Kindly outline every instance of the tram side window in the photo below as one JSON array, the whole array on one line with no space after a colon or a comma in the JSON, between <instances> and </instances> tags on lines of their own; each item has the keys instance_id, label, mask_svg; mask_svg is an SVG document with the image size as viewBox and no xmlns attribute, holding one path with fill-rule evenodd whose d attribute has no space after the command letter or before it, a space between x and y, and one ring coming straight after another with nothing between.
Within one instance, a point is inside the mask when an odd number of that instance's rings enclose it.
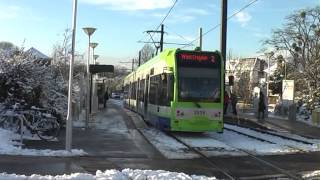
<instances>
[{"instance_id":1,"label":"tram side window","mask_svg":"<svg viewBox=\"0 0 320 180\"><path fill-rule=\"evenodd\" d=\"M159 105L164 106L168 106L170 105L170 101L172 101L173 97L173 85L174 83L173 79L173 75L169 74L161 74L163 75L159 75L159 86L158 91L159 94L158 99Z\"/></svg>"},{"instance_id":2,"label":"tram side window","mask_svg":"<svg viewBox=\"0 0 320 180\"><path fill-rule=\"evenodd\" d=\"M124 99L128 99L129 98L128 94L129 96L129 85L125 85L124 88Z\"/></svg>"},{"instance_id":3,"label":"tram side window","mask_svg":"<svg viewBox=\"0 0 320 180\"><path fill-rule=\"evenodd\" d=\"M159 93L158 99L159 105L164 106L168 104L168 98L167 94L168 90L167 83L167 75L165 74L161 74L163 75L159 75L159 79L160 85L158 89Z\"/></svg>"},{"instance_id":4,"label":"tram side window","mask_svg":"<svg viewBox=\"0 0 320 180\"><path fill-rule=\"evenodd\" d=\"M150 83L149 98L149 103L152 104L157 104L157 95L158 83L157 78L156 76L152 76L151 78L150 76Z\"/></svg>"},{"instance_id":5,"label":"tram side window","mask_svg":"<svg viewBox=\"0 0 320 180\"><path fill-rule=\"evenodd\" d=\"M138 94L139 101L142 101L143 103L144 99L144 91L145 83L145 79L141 79L143 80L140 80L140 84Z\"/></svg>"},{"instance_id":6,"label":"tram side window","mask_svg":"<svg viewBox=\"0 0 320 180\"><path fill-rule=\"evenodd\" d=\"M173 74L168 74L168 100L167 105L169 106L171 101L173 100L174 92L174 78Z\"/></svg>"},{"instance_id":7,"label":"tram side window","mask_svg":"<svg viewBox=\"0 0 320 180\"><path fill-rule=\"evenodd\" d=\"M136 99L136 88L137 82L133 82L131 88L131 99Z\"/></svg>"}]
</instances>

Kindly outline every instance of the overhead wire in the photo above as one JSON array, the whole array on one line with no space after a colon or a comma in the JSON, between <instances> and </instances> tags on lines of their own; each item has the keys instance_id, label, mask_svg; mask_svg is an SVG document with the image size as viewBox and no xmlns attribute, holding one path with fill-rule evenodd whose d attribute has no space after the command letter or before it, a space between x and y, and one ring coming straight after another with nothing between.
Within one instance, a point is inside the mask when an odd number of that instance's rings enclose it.
<instances>
[{"instance_id":1,"label":"overhead wire","mask_svg":"<svg viewBox=\"0 0 320 180\"><path fill-rule=\"evenodd\" d=\"M174 4L172 6L167 13L160 23L155 30L156 32L158 30L161 25L162 23L163 25L163 23L169 15L170 14L172 10L175 6L178 1L179 0L175 0Z\"/></svg>"},{"instance_id":2,"label":"overhead wire","mask_svg":"<svg viewBox=\"0 0 320 180\"><path fill-rule=\"evenodd\" d=\"M177 33L170 28L166 25L164 25L167 29L171 29L171 32L182 39L186 41L191 41L189 40L183 36ZM168 32L168 34L169 34L169 33Z\"/></svg>"},{"instance_id":3,"label":"overhead wire","mask_svg":"<svg viewBox=\"0 0 320 180\"><path fill-rule=\"evenodd\" d=\"M163 24L167 17L168 17L175 6L177 4L178 0L175 0L173 4L169 10L161 21L159 25L158 25L154 31L157 31L161 25L162 24ZM153 38L153 34L150 34L151 36L148 41L151 41L149 40Z\"/></svg>"},{"instance_id":4,"label":"overhead wire","mask_svg":"<svg viewBox=\"0 0 320 180\"><path fill-rule=\"evenodd\" d=\"M259 0L252 0L252 1L237 11L227 18L228 21L230 19L241 12ZM221 23L220 23L216 25L204 33L203 32L202 37L206 35L210 32L214 30L219 27L220 27ZM182 47L183 48L187 47L192 46L194 42L200 39L200 37L198 37L192 41L188 44Z\"/></svg>"}]
</instances>

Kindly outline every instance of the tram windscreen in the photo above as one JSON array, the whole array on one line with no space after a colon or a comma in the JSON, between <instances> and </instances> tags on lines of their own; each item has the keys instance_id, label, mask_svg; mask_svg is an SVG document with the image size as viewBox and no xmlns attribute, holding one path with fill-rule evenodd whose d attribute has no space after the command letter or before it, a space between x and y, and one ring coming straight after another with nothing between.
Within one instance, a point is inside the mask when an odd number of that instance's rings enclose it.
<instances>
[{"instance_id":1,"label":"tram windscreen","mask_svg":"<svg viewBox=\"0 0 320 180\"><path fill-rule=\"evenodd\" d=\"M219 54L214 53L192 52L184 51L176 54L178 70L178 91L179 101L188 102L192 101L197 102L221 102L221 66L221 62Z\"/></svg>"}]
</instances>

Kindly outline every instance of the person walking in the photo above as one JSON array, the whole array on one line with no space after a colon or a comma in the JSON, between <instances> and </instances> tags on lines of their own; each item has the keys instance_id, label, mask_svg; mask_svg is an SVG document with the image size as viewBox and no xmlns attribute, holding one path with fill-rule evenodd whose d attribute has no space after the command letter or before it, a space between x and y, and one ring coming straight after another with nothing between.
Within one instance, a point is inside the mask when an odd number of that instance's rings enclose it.
<instances>
[{"instance_id":1,"label":"person walking","mask_svg":"<svg viewBox=\"0 0 320 180\"><path fill-rule=\"evenodd\" d=\"M259 122L261 119L263 122L264 118L264 115L266 107L264 97L264 95L262 91L261 90L259 96L258 111L258 118ZM260 118L260 114L262 113L262 118Z\"/></svg>"},{"instance_id":2,"label":"person walking","mask_svg":"<svg viewBox=\"0 0 320 180\"><path fill-rule=\"evenodd\" d=\"M228 94L225 90L224 95L224 114L228 113L227 112L228 105L229 103L229 99L230 99Z\"/></svg>"},{"instance_id":3,"label":"person walking","mask_svg":"<svg viewBox=\"0 0 320 180\"><path fill-rule=\"evenodd\" d=\"M237 97L235 93L231 93L231 102L232 110L234 115L237 115L237 111L236 107L237 103Z\"/></svg>"},{"instance_id":4,"label":"person walking","mask_svg":"<svg viewBox=\"0 0 320 180\"><path fill-rule=\"evenodd\" d=\"M109 95L107 90L104 95L104 108L106 108L107 102L108 98L109 100Z\"/></svg>"}]
</instances>

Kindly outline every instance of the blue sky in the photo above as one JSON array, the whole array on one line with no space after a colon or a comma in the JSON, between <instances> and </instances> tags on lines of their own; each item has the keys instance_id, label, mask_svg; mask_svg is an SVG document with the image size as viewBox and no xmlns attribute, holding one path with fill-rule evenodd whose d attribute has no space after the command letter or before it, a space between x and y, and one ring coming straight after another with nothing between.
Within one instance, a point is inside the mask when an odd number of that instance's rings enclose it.
<instances>
[{"instance_id":1,"label":"blue sky","mask_svg":"<svg viewBox=\"0 0 320 180\"><path fill-rule=\"evenodd\" d=\"M83 32L81 28L87 26L92 26L98 28L92 37L92 41L100 43L94 52L102 57L97 60L108 64L115 64L119 61L127 61L133 57L137 57L139 49L144 45L136 41L150 39L144 31L154 29L158 26L161 21L174 2L174 0L78 0L78 15L76 39L76 50L81 53L85 53L87 46L87 37ZM65 29L71 27L72 4L72 0L0 0L0 41L9 41L19 46L23 45L27 48L32 46L51 56L53 45L62 40L62 35ZM295 10L320 5L320 0L259 0L228 21L228 37L227 48L232 50L233 56L251 56L257 53L261 48L261 41L266 38L270 37L272 29L280 27L285 22L284 18ZM166 34L164 38L166 42L187 43L197 38L199 26L205 32L220 23L220 4L221 0L178 0L176 5L164 23ZM219 44L220 28L217 28L203 37L203 43L204 50L214 50L219 49ZM253 0L229 0L228 5L228 14L229 16ZM178 46L164 46L167 47L180 47ZM182 35L183 39L176 34Z\"/></svg>"}]
</instances>

